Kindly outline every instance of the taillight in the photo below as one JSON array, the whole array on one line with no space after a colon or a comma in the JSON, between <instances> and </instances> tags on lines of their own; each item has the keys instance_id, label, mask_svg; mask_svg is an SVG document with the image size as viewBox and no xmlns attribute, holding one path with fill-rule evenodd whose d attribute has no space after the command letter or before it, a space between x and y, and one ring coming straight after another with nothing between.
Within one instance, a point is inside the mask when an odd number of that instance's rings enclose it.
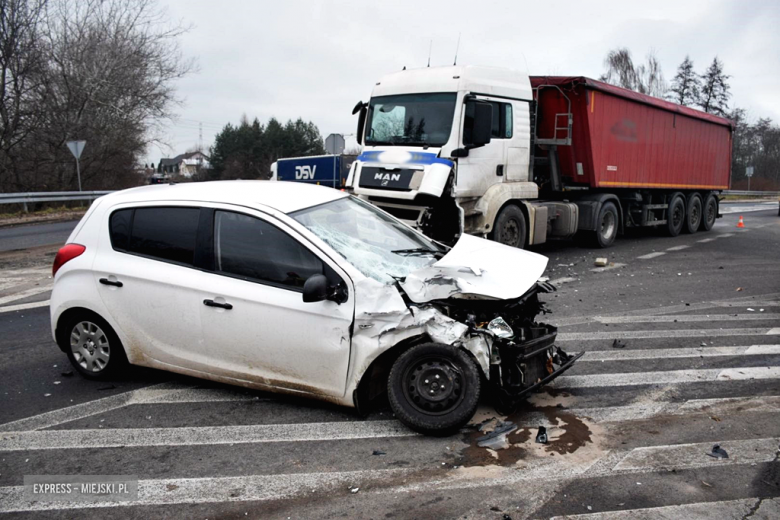
<instances>
[{"instance_id":1,"label":"taillight","mask_svg":"<svg viewBox=\"0 0 780 520\"><path fill-rule=\"evenodd\" d=\"M78 244L67 244L59 249L55 257L52 269L52 277L54 277L59 269L67 262L83 254L86 249L85 246Z\"/></svg>"}]
</instances>

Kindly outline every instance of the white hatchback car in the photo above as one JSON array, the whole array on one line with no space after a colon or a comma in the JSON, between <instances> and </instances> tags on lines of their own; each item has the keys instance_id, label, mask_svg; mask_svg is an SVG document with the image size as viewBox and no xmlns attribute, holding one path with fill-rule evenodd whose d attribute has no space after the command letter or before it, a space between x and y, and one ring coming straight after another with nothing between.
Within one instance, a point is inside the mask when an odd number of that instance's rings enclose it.
<instances>
[{"instance_id":1,"label":"white hatchback car","mask_svg":"<svg viewBox=\"0 0 780 520\"><path fill-rule=\"evenodd\" d=\"M365 410L374 398L385 392L398 419L424 433L445 434L459 428L471 418L487 384L500 406L509 406L569 368L575 360L553 345L556 328L535 322L535 316L545 309L536 294L554 289L537 281L548 261L542 256L466 235L451 249L436 243L368 203L334 189L293 183L254 181L223 181L134 188L104 196L94 203L55 258L51 314L53 337L78 371L86 377L107 377L131 363L238 385L314 397Z\"/></svg>"}]
</instances>

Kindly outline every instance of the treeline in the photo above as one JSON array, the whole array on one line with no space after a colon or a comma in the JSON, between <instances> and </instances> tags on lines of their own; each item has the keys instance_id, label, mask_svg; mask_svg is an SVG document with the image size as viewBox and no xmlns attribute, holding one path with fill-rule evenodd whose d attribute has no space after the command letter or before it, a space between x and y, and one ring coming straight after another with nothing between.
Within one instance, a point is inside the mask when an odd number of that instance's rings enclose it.
<instances>
[{"instance_id":1,"label":"treeline","mask_svg":"<svg viewBox=\"0 0 780 520\"><path fill-rule=\"evenodd\" d=\"M289 121L284 125L274 118L262 125L256 117L251 123L244 116L238 125L227 124L217 136L210 152L211 169L207 175L209 179L269 179L271 164L279 158L318 155L325 154L323 140L317 127L312 122L305 122L301 119Z\"/></svg>"},{"instance_id":2,"label":"treeline","mask_svg":"<svg viewBox=\"0 0 780 520\"><path fill-rule=\"evenodd\" d=\"M731 76L726 74L723 63L716 56L707 68L699 74L696 70L693 62L688 55L679 66L670 85L665 81L660 64L652 51L643 63L635 64L628 49L618 48L609 52L605 59L606 72L599 78L609 83L731 119L734 123L732 158L732 189L747 189L746 170L748 166L754 166L754 175L750 183L751 190L780 191L780 127L769 118L751 119L745 109L730 105L731 94L729 80Z\"/></svg>"},{"instance_id":3,"label":"treeline","mask_svg":"<svg viewBox=\"0 0 780 520\"><path fill-rule=\"evenodd\" d=\"M0 0L0 64L3 68L0 97L0 192L76 190L77 184L75 161L66 146L68 140L86 140L86 145L81 160L82 185L85 190L121 188L142 183L135 166L149 144L157 140L157 132L176 106L174 82L192 70L193 63L182 58L177 41L186 28L170 24L154 0Z\"/></svg>"}]
</instances>

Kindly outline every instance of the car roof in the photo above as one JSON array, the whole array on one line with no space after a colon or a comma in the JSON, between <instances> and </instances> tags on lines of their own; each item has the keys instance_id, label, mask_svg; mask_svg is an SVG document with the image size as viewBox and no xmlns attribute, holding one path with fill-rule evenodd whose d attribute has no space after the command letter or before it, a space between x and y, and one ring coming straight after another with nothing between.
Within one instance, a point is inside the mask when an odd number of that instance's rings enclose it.
<instances>
[{"instance_id":1,"label":"car roof","mask_svg":"<svg viewBox=\"0 0 780 520\"><path fill-rule=\"evenodd\" d=\"M251 180L232 180L227 181L193 182L173 184L157 184L128 189L112 193L103 197L105 202L113 204L158 201L187 201L221 203L254 206L262 205L283 213L289 213L349 196L344 192L325 186L291 182Z\"/></svg>"}]
</instances>

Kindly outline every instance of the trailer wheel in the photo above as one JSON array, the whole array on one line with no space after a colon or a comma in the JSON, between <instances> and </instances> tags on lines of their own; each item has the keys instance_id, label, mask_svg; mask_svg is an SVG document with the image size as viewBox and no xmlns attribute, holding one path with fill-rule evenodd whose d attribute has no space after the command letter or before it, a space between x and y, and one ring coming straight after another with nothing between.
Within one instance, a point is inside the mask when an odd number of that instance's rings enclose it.
<instances>
[{"instance_id":1,"label":"trailer wheel","mask_svg":"<svg viewBox=\"0 0 780 520\"><path fill-rule=\"evenodd\" d=\"M595 233L595 245L601 248L606 248L612 245L617 235L619 222L618 212L614 202L607 202L603 204L598 216L598 227Z\"/></svg>"},{"instance_id":2,"label":"trailer wheel","mask_svg":"<svg viewBox=\"0 0 780 520\"><path fill-rule=\"evenodd\" d=\"M492 232L492 239L497 242L513 247L524 248L526 239L526 221L523 213L518 206L511 204L503 208L496 218Z\"/></svg>"},{"instance_id":3,"label":"trailer wheel","mask_svg":"<svg viewBox=\"0 0 780 520\"><path fill-rule=\"evenodd\" d=\"M685 223L685 215L686 217L685 205L681 194L675 194L669 204L667 210L667 226L666 230L668 235L674 237L679 235Z\"/></svg>"},{"instance_id":4,"label":"trailer wheel","mask_svg":"<svg viewBox=\"0 0 780 520\"><path fill-rule=\"evenodd\" d=\"M702 230L707 231L711 230L716 220L718 212L718 202L717 198L714 194L710 193L707 197L703 205L703 212L700 226Z\"/></svg>"},{"instance_id":5,"label":"trailer wheel","mask_svg":"<svg viewBox=\"0 0 780 520\"><path fill-rule=\"evenodd\" d=\"M702 219L702 202L699 194L695 194L690 197L687 206L685 224L684 228L685 232L691 234L697 232L700 226Z\"/></svg>"}]
</instances>

